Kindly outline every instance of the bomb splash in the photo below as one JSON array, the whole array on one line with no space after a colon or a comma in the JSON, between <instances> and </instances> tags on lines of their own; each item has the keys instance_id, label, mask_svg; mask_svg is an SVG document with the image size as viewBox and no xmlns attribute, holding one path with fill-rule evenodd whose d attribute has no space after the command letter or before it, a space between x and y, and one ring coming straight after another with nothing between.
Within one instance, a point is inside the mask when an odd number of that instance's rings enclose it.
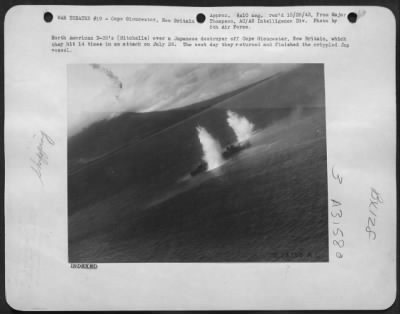
<instances>
[{"instance_id":1,"label":"bomb splash","mask_svg":"<svg viewBox=\"0 0 400 314\"><path fill-rule=\"evenodd\" d=\"M220 143L215 139L211 135L205 128L199 126L197 127L198 137L200 142L202 146L203 154L203 160L206 164L207 170L211 170L216 168L222 165L224 161L222 154L222 149Z\"/></svg>"},{"instance_id":2,"label":"bomb splash","mask_svg":"<svg viewBox=\"0 0 400 314\"><path fill-rule=\"evenodd\" d=\"M229 125L233 130L236 136L236 142L228 145L226 147L222 148L219 142L208 133L206 129L200 126L197 127L198 137L203 149L203 153L202 160L190 173L191 176L195 176L203 172L211 170L219 167L228 160L232 158L243 150L249 148L251 145L249 139L254 133L254 124L248 121L248 119L231 111L227 111L228 116L227 121Z\"/></svg>"},{"instance_id":3,"label":"bomb splash","mask_svg":"<svg viewBox=\"0 0 400 314\"><path fill-rule=\"evenodd\" d=\"M121 81L118 76L114 74L111 70L99 64L91 64L90 66L95 70L97 70L105 74L111 81L115 90L115 97L118 101L122 89L123 87L123 85Z\"/></svg>"},{"instance_id":4,"label":"bomb splash","mask_svg":"<svg viewBox=\"0 0 400 314\"><path fill-rule=\"evenodd\" d=\"M240 116L236 113L232 111L228 110L227 113L228 117L227 118L227 122L234 132L238 143L244 142L249 140L252 135L254 131L254 124L250 122L246 117Z\"/></svg>"}]
</instances>

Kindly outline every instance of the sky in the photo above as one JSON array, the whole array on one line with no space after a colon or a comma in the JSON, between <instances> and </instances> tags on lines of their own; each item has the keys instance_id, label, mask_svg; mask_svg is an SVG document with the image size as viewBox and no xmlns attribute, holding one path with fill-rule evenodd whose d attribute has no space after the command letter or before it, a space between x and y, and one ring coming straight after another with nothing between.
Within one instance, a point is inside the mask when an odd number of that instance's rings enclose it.
<instances>
[{"instance_id":1,"label":"sky","mask_svg":"<svg viewBox=\"0 0 400 314\"><path fill-rule=\"evenodd\" d=\"M74 64L68 65L68 129L69 135L75 134L96 121L112 118L123 112L137 112L160 111L182 107L220 95L268 77L278 72L288 70L296 66L295 64L218 64L213 64L98 64L94 65L88 64Z\"/></svg>"}]
</instances>

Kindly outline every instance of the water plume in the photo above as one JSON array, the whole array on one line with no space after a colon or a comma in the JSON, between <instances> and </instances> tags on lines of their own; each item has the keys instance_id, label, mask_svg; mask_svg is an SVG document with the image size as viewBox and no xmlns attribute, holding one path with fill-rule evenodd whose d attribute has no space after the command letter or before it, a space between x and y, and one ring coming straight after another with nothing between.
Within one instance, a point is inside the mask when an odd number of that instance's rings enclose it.
<instances>
[{"instance_id":1,"label":"water plume","mask_svg":"<svg viewBox=\"0 0 400 314\"><path fill-rule=\"evenodd\" d=\"M197 127L198 137L200 142L202 146L203 154L203 159L207 164L207 170L211 170L217 168L223 163L222 150L220 143L215 139L211 135L205 128L199 126Z\"/></svg>"},{"instance_id":2,"label":"water plume","mask_svg":"<svg viewBox=\"0 0 400 314\"><path fill-rule=\"evenodd\" d=\"M228 116L227 121L229 125L233 130L236 136L237 140L237 142L241 142L249 140L254 131L254 124L248 121L248 119L242 116L240 116L236 113L230 110L226 112Z\"/></svg>"}]
</instances>

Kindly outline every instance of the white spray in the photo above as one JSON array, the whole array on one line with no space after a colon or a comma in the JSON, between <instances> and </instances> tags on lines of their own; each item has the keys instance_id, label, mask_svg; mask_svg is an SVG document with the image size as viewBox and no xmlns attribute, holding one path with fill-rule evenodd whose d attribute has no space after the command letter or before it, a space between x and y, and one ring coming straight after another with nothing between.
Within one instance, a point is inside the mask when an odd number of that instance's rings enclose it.
<instances>
[{"instance_id":1,"label":"white spray","mask_svg":"<svg viewBox=\"0 0 400 314\"><path fill-rule=\"evenodd\" d=\"M197 128L199 140L202 146L203 152L203 159L207 164L207 170L211 170L217 168L223 163L222 150L220 143L209 134L205 128L198 126Z\"/></svg>"},{"instance_id":2,"label":"white spray","mask_svg":"<svg viewBox=\"0 0 400 314\"><path fill-rule=\"evenodd\" d=\"M250 138L253 133L254 129L254 124L248 121L245 117L241 116L240 116L236 113L231 111L227 111L227 115L228 115L227 121L229 125L233 130L236 136L238 142L246 141Z\"/></svg>"}]
</instances>

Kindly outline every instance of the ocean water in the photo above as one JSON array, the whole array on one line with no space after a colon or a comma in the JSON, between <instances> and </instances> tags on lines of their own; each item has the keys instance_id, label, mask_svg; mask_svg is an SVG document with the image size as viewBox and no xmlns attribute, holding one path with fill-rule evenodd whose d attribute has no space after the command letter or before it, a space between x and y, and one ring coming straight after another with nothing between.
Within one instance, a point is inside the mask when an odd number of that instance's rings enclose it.
<instances>
[{"instance_id":1,"label":"ocean water","mask_svg":"<svg viewBox=\"0 0 400 314\"><path fill-rule=\"evenodd\" d=\"M324 109L306 113L303 117L281 119L258 132L251 140L251 147L234 156L219 168L193 177L188 176L188 171L197 163L189 158L183 163L173 158L173 154L160 154L165 164L161 166L156 162L152 169L153 157L139 163L141 167L148 167L148 172L138 173L132 183L105 200L93 202L70 217L70 261L79 262L225 262L328 261L328 228L326 147ZM197 158L202 155L197 151Z\"/></svg>"}]
</instances>

